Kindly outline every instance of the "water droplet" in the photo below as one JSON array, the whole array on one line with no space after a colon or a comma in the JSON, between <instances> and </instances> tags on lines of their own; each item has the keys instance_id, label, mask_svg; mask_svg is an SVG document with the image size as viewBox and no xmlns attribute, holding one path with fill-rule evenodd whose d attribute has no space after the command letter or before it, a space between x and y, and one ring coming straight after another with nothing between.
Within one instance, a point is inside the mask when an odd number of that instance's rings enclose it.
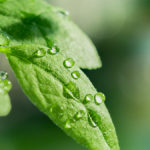
<instances>
[{"instance_id":1,"label":"water droplet","mask_svg":"<svg viewBox=\"0 0 150 150\"><path fill-rule=\"evenodd\" d=\"M9 41L10 43L8 36L5 34L1 32L0 33L0 46L4 46L9 45Z\"/></svg>"},{"instance_id":2,"label":"water droplet","mask_svg":"<svg viewBox=\"0 0 150 150\"><path fill-rule=\"evenodd\" d=\"M93 100L93 96L91 94L87 94L84 99L83 103L86 104L92 101Z\"/></svg>"},{"instance_id":3,"label":"water droplet","mask_svg":"<svg viewBox=\"0 0 150 150\"><path fill-rule=\"evenodd\" d=\"M61 9L59 9L58 12L62 15L66 17L70 16L70 13L68 11Z\"/></svg>"},{"instance_id":4,"label":"water droplet","mask_svg":"<svg viewBox=\"0 0 150 150\"><path fill-rule=\"evenodd\" d=\"M89 113L88 117L88 121L90 125L91 126L95 128L97 126L96 123L95 123Z\"/></svg>"},{"instance_id":5,"label":"water droplet","mask_svg":"<svg viewBox=\"0 0 150 150\"><path fill-rule=\"evenodd\" d=\"M76 113L74 117L76 119L74 120L79 120L80 119L84 116L85 112L82 110L80 110L80 111Z\"/></svg>"},{"instance_id":6,"label":"water droplet","mask_svg":"<svg viewBox=\"0 0 150 150\"><path fill-rule=\"evenodd\" d=\"M39 48L34 54L34 56L38 57L42 57L46 55L46 50L43 48Z\"/></svg>"},{"instance_id":7,"label":"water droplet","mask_svg":"<svg viewBox=\"0 0 150 150\"><path fill-rule=\"evenodd\" d=\"M69 83L63 86L63 94L66 98L70 98L76 100L77 102L79 98L80 100L80 94L79 89L76 85L75 83L70 81Z\"/></svg>"},{"instance_id":8,"label":"water droplet","mask_svg":"<svg viewBox=\"0 0 150 150\"><path fill-rule=\"evenodd\" d=\"M94 97L95 102L98 106L99 105L105 101L105 95L104 94L99 92L100 93L97 93Z\"/></svg>"},{"instance_id":9,"label":"water droplet","mask_svg":"<svg viewBox=\"0 0 150 150\"><path fill-rule=\"evenodd\" d=\"M71 76L75 79L81 78L80 77L80 72L78 71L73 71L71 74Z\"/></svg>"},{"instance_id":10,"label":"water droplet","mask_svg":"<svg viewBox=\"0 0 150 150\"><path fill-rule=\"evenodd\" d=\"M4 71L0 71L0 76L1 80L6 80L8 77L8 73Z\"/></svg>"},{"instance_id":11,"label":"water droplet","mask_svg":"<svg viewBox=\"0 0 150 150\"><path fill-rule=\"evenodd\" d=\"M71 124L69 120L67 120L64 127L67 129L70 129L71 128Z\"/></svg>"},{"instance_id":12,"label":"water droplet","mask_svg":"<svg viewBox=\"0 0 150 150\"><path fill-rule=\"evenodd\" d=\"M52 55L54 55L58 53L59 52L59 48L55 46L51 47L49 50L48 48L48 53Z\"/></svg>"},{"instance_id":13,"label":"water droplet","mask_svg":"<svg viewBox=\"0 0 150 150\"><path fill-rule=\"evenodd\" d=\"M73 67L75 63L73 59L72 58L68 58L63 62L65 63L63 63L66 68L72 68Z\"/></svg>"}]
</instances>

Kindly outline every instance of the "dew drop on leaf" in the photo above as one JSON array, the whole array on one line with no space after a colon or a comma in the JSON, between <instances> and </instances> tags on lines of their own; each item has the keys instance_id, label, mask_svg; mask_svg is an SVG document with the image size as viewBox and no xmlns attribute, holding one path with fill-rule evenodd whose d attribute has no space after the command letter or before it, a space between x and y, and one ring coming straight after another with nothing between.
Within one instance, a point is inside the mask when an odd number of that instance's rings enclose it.
<instances>
[{"instance_id":1,"label":"dew drop on leaf","mask_svg":"<svg viewBox=\"0 0 150 150\"><path fill-rule=\"evenodd\" d=\"M0 33L0 46L4 46L9 45L9 41L10 43L8 36L5 34L1 32Z\"/></svg>"},{"instance_id":2,"label":"dew drop on leaf","mask_svg":"<svg viewBox=\"0 0 150 150\"><path fill-rule=\"evenodd\" d=\"M67 58L64 62L63 64L65 68L72 68L73 67L75 63L73 59L71 58Z\"/></svg>"},{"instance_id":3,"label":"dew drop on leaf","mask_svg":"<svg viewBox=\"0 0 150 150\"><path fill-rule=\"evenodd\" d=\"M58 53L59 52L59 48L55 46L54 46L50 48L49 47L48 52L49 54L54 55Z\"/></svg>"},{"instance_id":4,"label":"dew drop on leaf","mask_svg":"<svg viewBox=\"0 0 150 150\"><path fill-rule=\"evenodd\" d=\"M46 54L46 50L43 48L39 48L34 54L35 57L44 57Z\"/></svg>"},{"instance_id":5,"label":"dew drop on leaf","mask_svg":"<svg viewBox=\"0 0 150 150\"><path fill-rule=\"evenodd\" d=\"M76 119L74 120L79 120L80 119L84 116L85 112L82 110L80 110L80 111L76 113L74 117Z\"/></svg>"},{"instance_id":6,"label":"dew drop on leaf","mask_svg":"<svg viewBox=\"0 0 150 150\"><path fill-rule=\"evenodd\" d=\"M69 83L63 86L63 93L64 97L73 99L78 101L79 98L80 100L80 93L79 89L76 85L75 83L70 81Z\"/></svg>"},{"instance_id":7,"label":"dew drop on leaf","mask_svg":"<svg viewBox=\"0 0 150 150\"><path fill-rule=\"evenodd\" d=\"M87 94L84 99L83 103L86 104L92 101L93 97L91 94Z\"/></svg>"},{"instance_id":8,"label":"dew drop on leaf","mask_svg":"<svg viewBox=\"0 0 150 150\"><path fill-rule=\"evenodd\" d=\"M8 73L4 71L0 71L0 79L2 80L6 80L8 77Z\"/></svg>"},{"instance_id":9,"label":"dew drop on leaf","mask_svg":"<svg viewBox=\"0 0 150 150\"><path fill-rule=\"evenodd\" d=\"M73 71L71 74L72 78L77 79L81 78L80 77L80 75L79 71Z\"/></svg>"},{"instance_id":10,"label":"dew drop on leaf","mask_svg":"<svg viewBox=\"0 0 150 150\"><path fill-rule=\"evenodd\" d=\"M66 17L70 16L70 13L68 11L61 9L58 10L59 14L60 14Z\"/></svg>"},{"instance_id":11,"label":"dew drop on leaf","mask_svg":"<svg viewBox=\"0 0 150 150\"><path fill-rule=\"evenodd\" d=\"M100 93L97 93L94 97L95 102L98 106L99 105L105 101L105 95L104 94L99 92Z\"/></svg>"},{"instance_id":12,"label":"dew drop on leaf","mask_svg":"<svg viewBox=\"0 0 150 150\"><path fill-rule=\"evenodd\" d=\"M71 128L71 124L69 120L67 120L64 127L67 129L70 129Z\"/></svg>"},{"instance_id":13,"label":"dew drop on leaf","mask_svg":"<svg viewBox=\"0 0 150 150\"><path fill-rule=\"evenodd\" d=\"M95 127L93 128L97 127L96 123L95 123L89 113L88 117L88 121L90 126Z\"/></svg>"}]
</instances>

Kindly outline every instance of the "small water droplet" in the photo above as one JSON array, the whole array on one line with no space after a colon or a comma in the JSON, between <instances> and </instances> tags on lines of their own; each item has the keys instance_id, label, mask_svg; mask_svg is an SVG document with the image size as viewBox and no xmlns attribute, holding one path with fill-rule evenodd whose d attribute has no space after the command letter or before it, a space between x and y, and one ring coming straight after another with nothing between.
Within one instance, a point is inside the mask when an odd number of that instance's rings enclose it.
<instances>
[{"instance_id":1,"label":"small water droplet","mask_svg":"<svg viewBox=\"0 0 150 150\"><path fill-rule=\"evenodd\" d=\"M34 54L34 56L39 57L44 57L46 54L46 50L43 48L39 48Z\"/></svg>"},{"instance_id":2,"label":"small water droplet","mask_svg":"<svg viewBox=\"0 0 150 150\"><path fill-rule=\"evenodd\" d=\"M8 77L8 73L4 71L0 71L0 76L1 80L6 80Z\"/></svg>"},{"instance_id":3,"label":"small water droplet","mask_svg":"<svg viewBox=\"0 0 150 150\"><path fill-rule=\"evenodd\" d=\"M80 111L76 113L74 117L76 119L74 120L79 120L80 119L84 116L85 112L82 110L80 110Z\"/></svg>"},{"instance_id":4,"label":"small water droplet","mask_svg":"<svg viewBox=\"0 0 150 150\"><path fill-rule=\"evenodd\" d=\"M72 68L73 67L75 63L73 59L72 58L68 58L63 62L64 66L64 67L68 68Z\"/></svg>"},{"instance_id":5,"label":"small water droplet","mask_svg":"<svg viewBox=\"0 0 150 150\"><path fill-rule=\"evenodd\" d=\"M61 9L59 9L58 12L62 15L66 17L70 16L70 13L68 11Z\"/></svg>"},{"instance_id":6,"label":"small water droplet","mask_svg":"<svg viewBox=\"0 0 150 150\"><path fill-rule=\"evenodd\" d=\"M88 117L88 121L90 125L91 126L95 128L97 126L96 123L95 123L89 113Z\"/></svg>"},{"instance_id":7,"label":"small water droplet","mask_svg":"<svg viewBox=\"0 0 150 150\"><path fill-rule=\"evenodd\" d=\"M69 120L67 120L64 127L67 129L70 129L71 128L71 124Z\"/></svg>"},{"instance_id":8,"label":"small water droplet","mask_svg":"<svg viewBox=\"0 0 150 150\"><path fill-rule=\"evenodd\" d=\"M59 48L55 46L54 46L50 48L49 47L48 52L49 54L54 55L58 53L59 52Z\"/></svg>"},{"instance_id":9,"label":"small water droplet","mask_svg":"<svg viewBox=\"0 0 150 150\"><path fill-rule=\"evenodd\" d=\"M4 46L9 45L9 41L10 43L8 36L5 34L1 32L0 33L0 46Z\"/></svg>"},{"instance_id":10,"label":"small water droplet","mask_svg":"<svg viewBox=\"0 0 150 150\"><path fill-rule=\"evenodd\" d=\"M78 71L73 71L71 74L72 78L77 79L81 78L80 77L80 72Z\"/></svg>"},{"instance_id":11,"label":"small water droplet","mask_svg":"<svg viewBox=\"0 0 150 150\"><path fill-rule=\"evenodd\" d=\"M95 102L98 106L99 105L105 101L105 95L104 94L99 92L100 93L97 93L94 97Z\"/></svg>"},{"instance_id":12,"label":"small water droplet","mask_svg":"<svg viewBox=\"0 0 150 150\"><path fill-rule=\"evenodd\" d=\"M91 94L87 94L84 99L83 103L86 104L92 101L93 100L93 96Z\"/></svg>"}]
</instances>

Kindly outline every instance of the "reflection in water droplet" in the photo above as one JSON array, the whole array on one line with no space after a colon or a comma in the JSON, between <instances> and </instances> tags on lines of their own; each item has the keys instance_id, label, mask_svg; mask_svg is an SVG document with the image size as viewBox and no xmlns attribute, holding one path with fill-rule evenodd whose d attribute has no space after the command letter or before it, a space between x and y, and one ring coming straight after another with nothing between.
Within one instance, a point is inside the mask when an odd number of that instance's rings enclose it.
<instances>
[{"instance_id":1,"label":"reflection in water droplet","mask_svg":"<svg viewBox=\"0 0 150 150\"><path fill-rule=\"evenodd\" d=\"M71 74L72 78L76 79L80 78L80 72L78 71L73 71Z\"/></svg>"},{"instance_id":2,"label":"reflection in water droplet","mask_svg":"<svg viewBox=\"0 0 150 150\"><path fill-rule=\"evenodd\" d=\"M10 43L8 36L5 34L1 32L0 33L0 46L4 46L9 45L9 41Z\"/></svg>"},{"instance_id":3,"label":"reflection in water droplet","mask_svg":"<svg viewBox=\"0 0 150 150\"><path fill-rule=\"evenodd\" d=\"M80 110L80 111L76 113L74 117L76 119L74 120L79 120L80 119L84 116L85 112L82 110Z\"/></svg>"},{"instance_id":4,"label":"reflection in water droplet","mask_svg":"<svg viewBox=\"0 0 150 150\"><path fill-rule=\"evenodd\" d=\"M84 99L83 103L86 104L92 101L93 100L93 96L91 94L87 94Z\"/></svg>"},{"instance_id":5,"label":"reflection in water droplet","mask_svg":"<svg viewBox=\"0 0 150 150\"><path fill-rule=\"evenodd\" d=\"M89 113L88 117L88 121L90 125L91 126L95 128L97 126L96 123L95 123Z\"/></svg>"},{"instance_id":6,"label":"reflection in water droplet","mask_svg":"<svg viewBox=\"0 0 150 150\"><path fill-rule=\"evenodd\" d=\"M64 67L68 68L72 68L73 67L75 63L73 59L72 58L68 58L63 62L64 66Z\"/></svg>"},{"instance_id":7,"label":"reflection in water droplet","mask_svg":"<svg viewBox=\"0 0 150 150\"><path fill-rule=\"evenodd\" d=\"M42 57L46 55L46 50L43 48L39 48L34 54L34 56L38 57Z\"/></svg>"},{"instance_id":8,"label":"reflection in water droplet","mask_svg":"<svg viewBox=\"0 0 150 150\"><path fill-rule=\"evenodd\" d=\"M59 52L59 48L55 46L51 47L49 50L48 48L48 53L52 55L54 55L58 53Z\"/></svg>"},{"instance_id":9,"label":"reflection in water droplet","mask_svg":"<svg viewBox=\"0 0 150 150\"><path fill-rule=\"evenodd\" d=\"M100 93L97 93L94 97L95 102L98 106L99 105L105 101L105 95L104 94L99 92Z\"/></svg>"},{"instance_id":10,"label":"reflection in water droplet","mask_svg":"<svg viewBox=\"0 0 150 150\"><path fill-rule=\"evenodd\" d=\"M6 80L8 77L8 73L4 71L0 71L0 76L1 80Z\"/></svg>"},{"instance_id":11,"label":"reflection in water droplet","mask_svg":"<svg viewBox=\"0 0 150 150\"><path fill-rule=\"evenodd\" d=\"M71 124L69 120L67 120L64 127L67 129L70 129L71 128Z\"/></svg>"}]
</instances>

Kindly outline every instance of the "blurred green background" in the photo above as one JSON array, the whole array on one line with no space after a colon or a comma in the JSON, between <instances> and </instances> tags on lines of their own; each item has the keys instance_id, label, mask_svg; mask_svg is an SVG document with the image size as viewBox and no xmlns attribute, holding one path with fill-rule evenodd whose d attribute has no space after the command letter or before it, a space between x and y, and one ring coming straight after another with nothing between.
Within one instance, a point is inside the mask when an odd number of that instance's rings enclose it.
<instances>
[{"instance_id":1,"label":"blurred green background","mask_svg":"<svg viewBox=\"0 0 150 150\"><path fill-rule=\"evenodd\" d=\"M120 144L121 150L150 150L150 78L150 4L149 0L89 0L46 0L50 3L66 9L70 12L72 18L91 38L95 44L101 57L104 66L100 69L91 71L85 69L84 71L94 84L98 91L102 91L106 94L107 98L106 104L109 110L116 128ZM0 70L6 70L9 74L9 78L13 84L13 88L10 93L12 102L13 108L9 116L0 118L0 150L87 150L75 142L69 137L68 137L45 116L30 103L28 99L23 93L18 84L12 71L3 55L0 55Z\"/></svg>"}]
</instances>

